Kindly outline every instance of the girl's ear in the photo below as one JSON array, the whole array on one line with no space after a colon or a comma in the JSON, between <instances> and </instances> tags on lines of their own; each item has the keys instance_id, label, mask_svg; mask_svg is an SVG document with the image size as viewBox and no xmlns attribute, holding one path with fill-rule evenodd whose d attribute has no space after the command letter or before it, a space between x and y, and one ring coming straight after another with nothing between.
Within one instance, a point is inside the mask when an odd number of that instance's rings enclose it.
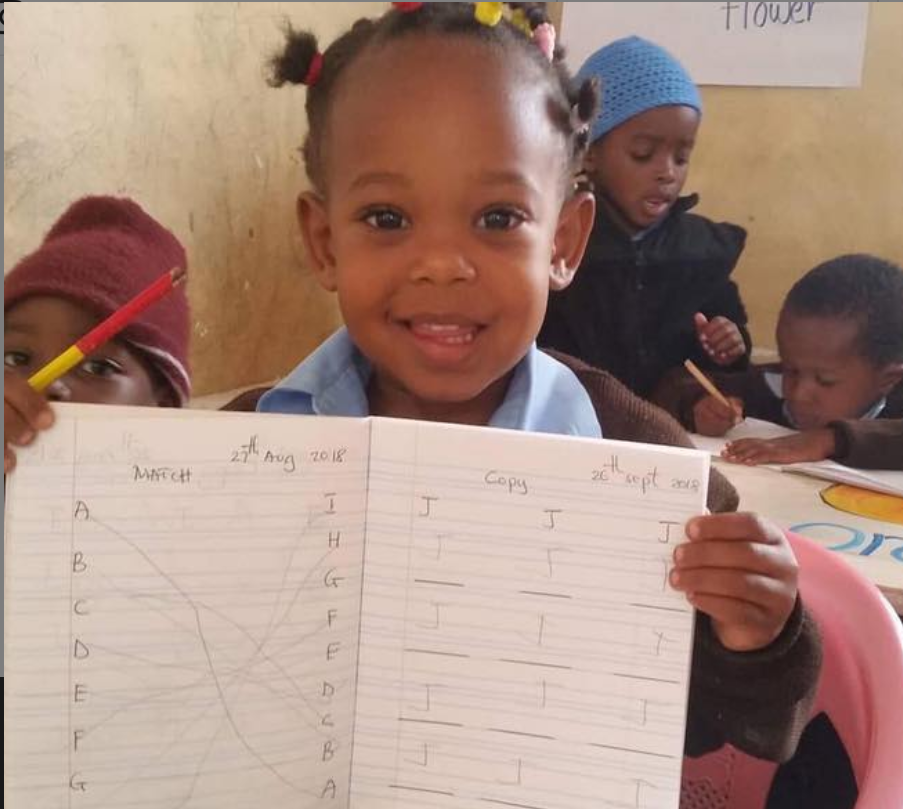
<instances>
[{"instance_id":1,"label":"girl's ear","mask_svg":"<svg viewBox=\"0 0 903 809\"><path fill-rule=\"evenodd\" d=\"M882 369L880 377L881 381L881 391L882 395L886 395L903 380L903 363L890 363Z\"/></svg>"},{"instance_id":2,"label":"girl's ear","mask_svg":"<svg viewBox=\"0 0 903 809\"><path fill-rule=\"evenodd\" d=\"M560 213L554 241L554 251L550 267L550 289L556 291L565 289L571 282L581 262L594 223L595 213L595 198L590 192L582 191L574 194L566 200Z\"/></svg>"},{"instance_id":3,"label":"girl's ear","mask_svg":"<svg viewBox=\"0 0 903 809\"><path fill-rule=\"evenodd\" d=\"M299 195L296 205L296 212L303 239L312 267L319 282L328 291L335 292L337 288L335 260L332 253L330 225L324 202L320 197L310 191Z\"/></svg>"}]
</instances>

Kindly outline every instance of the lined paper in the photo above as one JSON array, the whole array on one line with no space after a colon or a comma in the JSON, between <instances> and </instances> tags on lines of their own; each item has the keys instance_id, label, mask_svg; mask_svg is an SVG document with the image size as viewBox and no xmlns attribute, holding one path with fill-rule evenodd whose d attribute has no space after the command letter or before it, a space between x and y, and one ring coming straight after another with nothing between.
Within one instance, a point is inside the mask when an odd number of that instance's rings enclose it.
<instances>
[{"instance_id":1,"label":"lined paper","mask_svg":"<svg viewBox=\"0 0 903 809\"><path fill-rule=\"evenodd\" d=\"M693 451L383 419L336 419L69 406L59 408L58 425L21 458L7 497L5 796L11 807L274 807L478 807L675 809L678 802L693 617L684 599L666 586L671 554L687 518L704 510L709 458Z\"/></svg>"},{"instance_id":2,"label":"lined paper","mask_svg":"<svg viewBox=\"0 0 903 809\"><path fill-rule=\"evenodd\" d=\"M337 805L346 803L359 603L369 426L362 422L279 417L262 419L250 414L182 414L178 419L147 411L59 407L58 425L21 458L7 497L8 580L6 584L5 795L8 807L151 808L296 807L318 805L317 783L333 778Z\"/></svg>"},{"instance_id":3,"label":"lined paper","mask_svg":"<svg viewBox=\"0 0 903 809\"><path fill-rule=\"evenodd\" d=\"M610 442L379 420L373 430L357 707L353 757L352 805L376 809L419 806L551 809L578 807L677 807L693 619L686 601L666 585L671 555L687 518L703 511L709 460L697 453Z\"/></svg>"}]
</instances>

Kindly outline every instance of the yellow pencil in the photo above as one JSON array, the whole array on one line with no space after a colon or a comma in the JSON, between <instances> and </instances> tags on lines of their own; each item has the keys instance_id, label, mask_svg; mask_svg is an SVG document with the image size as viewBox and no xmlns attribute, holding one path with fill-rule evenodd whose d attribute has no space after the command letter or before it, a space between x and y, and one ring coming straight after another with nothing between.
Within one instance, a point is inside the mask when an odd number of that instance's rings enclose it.
<instances>
[{"instance_id":1,"label":"yellow pencil","mask_svg":"<svg viewBox=\"0 0 903 809\"><path fill-rule=\"evenodd\" d=\"M720 391L714 384L691 360L687 359L684 363L685 368L699 383L706 391L731 411L736 412L736 408Z\"/></svg>"}]
</instances>

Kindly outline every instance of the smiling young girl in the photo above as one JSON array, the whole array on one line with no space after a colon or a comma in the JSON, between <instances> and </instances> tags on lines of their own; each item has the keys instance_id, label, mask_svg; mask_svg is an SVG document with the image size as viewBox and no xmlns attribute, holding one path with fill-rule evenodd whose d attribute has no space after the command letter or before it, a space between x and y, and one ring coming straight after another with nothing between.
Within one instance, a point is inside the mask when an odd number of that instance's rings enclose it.
<instances>
[{"instance_id":1,"label":"smiling young girl","mask_svg":"<svg viewBox=\"0 0 903 809\"><path fill-rule=\"evenodd\" d=\"M593 220L594 197L574 187L594 107L594 82L572 83L538 20L531 36L484 7L498 4L403 4L376 20L362 19L321 54L313 35L290 31L284 53L275 60L275 83L306 83L308 132L303 151L313 188L298 199L298 216L314 271L325 288L336 293L346 324L274 388L242 399L231 408L312 415L397 417L593 437L607 433L589 378L598 373L538 351L535 344L550 289L565 289L579 265ZM671 581L701 612L696 628L686 750L694 756L729 743L760 757L781 759L791 755L806 716L821 661L817 634L797 596L795 562L783 532L751 514L723 514L694 518L686 528L688 540L678 547Z\"/></svg>"}]
</instances>

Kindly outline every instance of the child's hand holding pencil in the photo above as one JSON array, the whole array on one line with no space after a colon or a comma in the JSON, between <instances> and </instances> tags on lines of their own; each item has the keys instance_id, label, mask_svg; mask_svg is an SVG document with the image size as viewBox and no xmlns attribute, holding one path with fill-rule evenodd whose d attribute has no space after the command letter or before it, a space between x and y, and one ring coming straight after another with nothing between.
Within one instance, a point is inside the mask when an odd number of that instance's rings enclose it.
<instances>
[{"instance_id":1,"label":"child's hand holding pencil","mask_svg":"<svg viewBox=\"0 0 903 809\"><path fill-rule=\"evenodd\" d=\"M726 405L721 402L713 396L705 396L693 405L693 413L695 432L701 435L716 437L723 436L743 420L743 404L741 400L731 397Z\"/></svg>"},{"instance_id":2,"label":"child's hand holding pencil","mask_svg":"<svg viewBox=\"0 0 903 809\"><path fill-rule=\"evenodd\" d=\"M743 420L743 401L734 397L726 397L699 369L691 360L686 360L684 364L687 370L709 394L698 401L693 407L694 426L697 433L708 436L719 437L724 435Z\"/></svg>"}]
</instances>

